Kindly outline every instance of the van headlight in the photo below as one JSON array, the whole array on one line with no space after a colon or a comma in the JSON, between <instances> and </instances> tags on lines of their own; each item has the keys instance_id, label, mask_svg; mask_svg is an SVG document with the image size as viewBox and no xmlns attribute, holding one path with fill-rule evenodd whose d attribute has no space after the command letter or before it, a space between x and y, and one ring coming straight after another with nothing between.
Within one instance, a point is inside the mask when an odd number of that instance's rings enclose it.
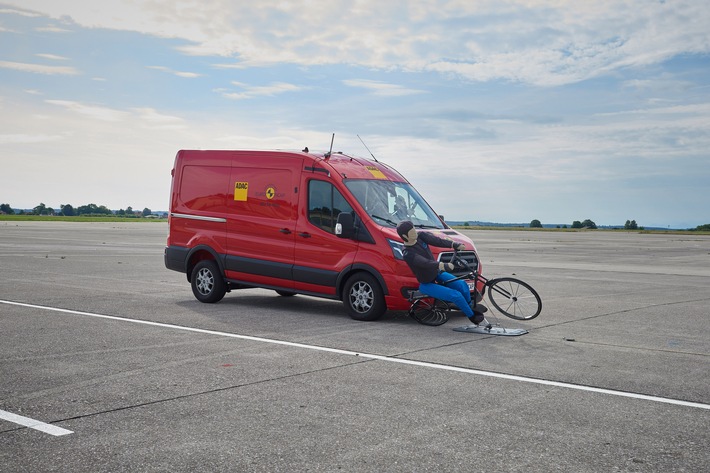
<instances>
[{"instance_id":1,"label":"van headlight","mask_svg":"<svg viewBox=\"0 0 710 473\"><path fill-rule=\"evenodd\" d=\"M390 246L393 253L394 258L399 260L403 260L403 253L404 247L403 243L389 239L387 240Z\"/></svg>"}]
</instances>

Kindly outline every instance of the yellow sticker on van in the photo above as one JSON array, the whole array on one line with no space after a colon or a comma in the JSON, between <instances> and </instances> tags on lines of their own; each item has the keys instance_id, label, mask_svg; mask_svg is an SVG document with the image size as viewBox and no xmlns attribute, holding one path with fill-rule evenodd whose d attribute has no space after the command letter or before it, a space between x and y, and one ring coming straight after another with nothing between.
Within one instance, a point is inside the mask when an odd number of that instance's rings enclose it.
<instances>
[{"instance_id":1,"label":"yellow sticker on van","mask_svg":"<svg viewBox=\"0 0 710 473\"><path fill-rule=\"evenodd\" d=\"M374 166L366 166L367 169L373 176L374 177L378 179L387 179L385 175L376 167Z\"/></svg>"},{"instance_id":2,"label":"yellow sticker on van","mask_svg":"<svg viewBox=\"0 0 710 473\"><path fill-rule=\"evenodd\" d=\"M247 201L248 187L248 182L235 182L234 191L234 201Z\"/></svg>"}]
</instances>

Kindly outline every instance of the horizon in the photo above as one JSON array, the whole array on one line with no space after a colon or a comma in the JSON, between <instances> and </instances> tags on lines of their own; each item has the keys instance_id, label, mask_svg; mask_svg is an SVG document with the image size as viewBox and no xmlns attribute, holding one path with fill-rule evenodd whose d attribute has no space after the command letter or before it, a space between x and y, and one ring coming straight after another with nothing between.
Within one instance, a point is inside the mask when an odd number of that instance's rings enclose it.
<instances>
[{"instance_id":1,"label":"horizon","mask_svg":"<svg viewBox=\"0 0 710 473\"><path fill-rule=\"evenodd\" d=\"M476 219L457 219L455 220L445 219L445 222L449 225L466 226L466 224L473 226L488 226L529 226L533 219L529 222L512 222L490 221L483 221ZM637 223L639 230L644 228L651 229L684 230L690 230L704 224L699 224L692 227L683 227L683 228L667 226L650 226ZM586 218L573 220L569 222L555 222L551 223L541 222L541 225L545 228L552 228L564 226L570 226L576 221L583 222ZM140 210L136 207L130 206L136 214L141 212L146 208L150 210L152 215L161 214L169 214L170 210L157 209L157 210L144 207ZM598 224L592 219L588 219L593 221L599 228L611 228L624 227L625 223L615 224ZM36 206L28 208L10 207L15 211L32 211ZM114 215L121 210L126 210L129 206L125 208L114 209L108 208ZM60 210L60 206L53 206L49 205L48 208L52 208L55 212L55 216ZM88 203L83 205L91 205L93 203ZM78 207L71 204L74 209ZM1 205L6 202L0 202ZM94 204L99 206L103 204Z\"/></svg>"},{"instance_id":2,"label":"horizon","mask_svg":"<svg viewBox=\"0 0 710 473\"><path fill-rule=\"evenodd\" d=\"M563 221L573 214L607 227L631 219L646 227L692 228L709 223L710 171L710 9L704 0L545 3L526 0L468 2L347 2L339 0L303 2L206 0L198 3L103 1L0 0L0 144L3 149L0 199L18 209L63 199L85 206L84 201L119 209L139 202L142 208L168 208L173 159L179 149L328 149L334 132L334 149L366 157L371 153L406 176L436 211L459 221L473 215L478 221Z\"/></svg>"}]
</instances>

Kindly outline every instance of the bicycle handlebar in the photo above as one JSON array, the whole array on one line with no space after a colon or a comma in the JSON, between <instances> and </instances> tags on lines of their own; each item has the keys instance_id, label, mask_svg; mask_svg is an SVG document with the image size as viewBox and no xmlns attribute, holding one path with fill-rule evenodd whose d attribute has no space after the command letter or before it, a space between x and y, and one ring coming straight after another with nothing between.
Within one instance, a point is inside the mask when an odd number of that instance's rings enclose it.
<instances>
[{"instance_id":1,"label":"bicycle handlebar","mask_svg":"<svg viewBox=\"0 0 710 473\"><path fill-rule=\"evenodd\" d=\"M471 268L467 261L466 261L458 255L457 249L453 246L453 255L451 261L455 269L457 267L465 269L467 272L464 274L451 279L445 282L445 284L456 281L464 279L475 279L478 277L475 270Z\"/></svg>"},{"instance_id":2,"label":"bicycle handlebar","mask_svg":"<svg viewBox=\"0 0 710 473\"><path fill-rule=\"evenodd\" d=\"M466 270L470 273L477 273L468 263L468 262L459 256L458 251L454 246L453 249L453 255L451 259L451 262L456 268L457 266Z\"/></svg>"}]
</instances>

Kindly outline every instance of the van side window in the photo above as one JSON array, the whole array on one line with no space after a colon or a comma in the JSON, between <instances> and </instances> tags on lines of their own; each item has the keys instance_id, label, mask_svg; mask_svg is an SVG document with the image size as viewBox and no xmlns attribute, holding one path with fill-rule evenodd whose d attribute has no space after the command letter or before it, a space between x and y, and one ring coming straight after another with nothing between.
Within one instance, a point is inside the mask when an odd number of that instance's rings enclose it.
<instances>
[{"instance_id":1,"label":"van side window","mask_svg":"<svg viewBox=\"0 0 710 473\"><path fill-rule=\"evenodd\" d=\"M341 212L353 212L352 208L347 202L340 192L331 184L325 181L311 180L309 183L308 206L308 218L311 223L328 232L334 234L337 217Z\"/></svg>"}]
</instances>

